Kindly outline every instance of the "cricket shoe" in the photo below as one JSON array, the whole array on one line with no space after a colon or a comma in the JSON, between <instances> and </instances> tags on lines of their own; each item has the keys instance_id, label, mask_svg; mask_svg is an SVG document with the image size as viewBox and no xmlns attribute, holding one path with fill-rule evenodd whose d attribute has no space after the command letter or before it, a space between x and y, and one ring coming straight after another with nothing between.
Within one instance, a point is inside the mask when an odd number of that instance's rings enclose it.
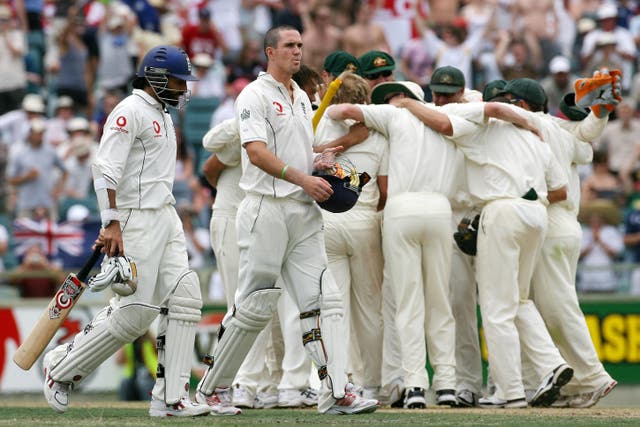
<instances>
[{"instance_id":1,"label":"cricket shoe","mask_svg":"<svg viewBox=\"0 0 640 427\"><path fill-rule=\"evenodd\" d=\"M300 390L296 389L283 389L279 390L278 401L278 407L285 408L295 408L302 407L304 403L304 397Z\"/></svg>"},{"instance_id":2,"label":"cricket shoe","mask_svg":"<svg viewBox=\"0 0 640 427\"><path fill-rule=\"evenodd\" d=\"M440 406L446 405L452 407L457 406L457 401L455 393L455 390L451 389L436 390L436 404Z\"/></svg>"},{"instance_id":3,"label":"cricket shoe","mask_svg":"<svg viewBox=\"0 0 640 427\"><path fill-rule=\"evenodd\" d=\"M419 387L414 387L412 388L406 389L406 391L403 408L407 409L423 409L426 407L425 390Z\"/></svg>"},{"instance_id":4,"label":"cricket shoe","mask_svg":"<svg viewBox=\"0 0 640 427\"><path fill-rule=\"evenodd\" d=\"M494 395L487 397L482 397L478 399L478 406L482 408L502 408L509 409L526 408L528 405L526 399L522 398L509 400L500 399Z\"/></svg>"},{"instance_id":5,"label":"cricket shoe","mask_svg":"<svg viewBox=\"0 0 640 427\"><path fill-rule=\"evenodd\" d=\"M188 397L184 397L175 404L167 404L163 401L152 397L150 404L149 415L152 417L191 417L208 415L210 411L209 407L205 404L201 404L191 401Z\"/></svg>"},{"instance_id":6,"label":"cricket shoe","mask_svg":"<svg viewBox=\"0 0 640 427\"><path fill-rule=\"evenodd\" d=\"M233 406L231 393L229 388L216 388L210 396L206 395L199 390L195 393L195 401L199 403L208 405L210 411L212 415L239 415L243 412L240 408Z\"/></svg>"},{"instance_id":7,"label":"cricket shoe","mask_svg":"<svg viewBox=\"0 0 640 427\"><path fill-rule=\"evenodd\" d=\"M316 406L318 403L318 392L314 388L308 387L307 389L300 391L300 393L303 398L302 402L303 406L307 407Z\"/></svg>"},{"instance_id":8,"label":"cricket shoe","mask_svg":"<svg viewBox=\"0 0 640 427\"><path fill-rule=\"evenodd\" d=\"M402 378L396 378L392 380L388 387L384 386L383 390L388 390L388 396L387 393L380 396L383 404L391 406L393 408L402 408L404 404L405 394L404 382Z\"/></svg>"},{"instance_id":9,"label":"cricket shoe","mask_svg":"<svg viewBox=\"0 0 640 427\"><path fill-rule=\"evenodd\" d=\"M370 399L366 399L359 396L354 392L354 387L352 384L348 384L345 389L345 396L337 401L327 410L323 413L331 415L345 415L370 413L376 411L380 405L379 400Z\"/></svg>"},{"instance_id":10,"label":"cricket shoe","mask_svg":"<svg viewBox=\"0 0 640 427\"><path fill-rule=\"evenodd\" d=\"M232 401L234 406L242 408L254 408L255 398L251 394L247 388L237 383L233 388L233 394Z\"/></svg>"},{"instance_id":11,"label":"cricket shoe","mask_svg":"<svg viewBox=\"0 0 640 427\"><path fill-rule=\"evenodd\" d=\"M469 390L462 390L457 392L456 396L457 402L457 407L462 408L473 407L477 406L477 400L478 402L477 394Z\"/></svg>"},{"instance_id":12,"label":"cricket shoe","mask_svg":"<svg viewBox=\"0 0 640 427\"><path fill-rule=\"evenodd\" d=\"M554 370L544 377L540 385L531 399L530 404L534 407L549 407L559 398L561 387L567 384L573 376L573 369L566 364L562 364L554 369Z\"/></svg>"},{"instance_id":13,"label":"cricket shoe","mask_svg":"<svg viewBox=\"0 0 640 427\"><path fill-rule=\"evenodd\" d=\"M278 406L278 392L258 392L255 399L253 407L255 409L269 409L274 408Z\"/></svg>"},{"instance_id":14,"label":"cricket shoe","mask_svg":"<svg viewBox=\"0 0 640 427\"><path fill-rule=\"evenodd\" d=\"M47 353L44 358L43 362L45 379L43 385L44 397L51 408L56 412L63 413L67 410L68 404L68 397L71 387L70 383L57 382L52 379L49 374L50 369L49 368L51 358L50 353Z\"/></svg>"},{"instance_id":15,"label":"cricket shoe","mask_svg":"<svg viewBox=\"0 0 640 427\"><path fill-rule=\"evenodd\" d=\"M612 379L606 383L598 389L592 392L580 394L581 395L576 396L570 401L568 406L572 408L588 408L594 406L597 402L608 394L614 389L618 382Z\"/></svg>"}]
</instances>

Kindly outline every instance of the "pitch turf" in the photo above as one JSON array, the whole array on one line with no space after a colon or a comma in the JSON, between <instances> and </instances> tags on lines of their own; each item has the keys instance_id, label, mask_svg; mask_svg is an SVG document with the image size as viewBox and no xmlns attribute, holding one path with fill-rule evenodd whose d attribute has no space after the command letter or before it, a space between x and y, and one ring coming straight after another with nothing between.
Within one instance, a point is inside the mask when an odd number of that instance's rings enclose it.
<instances>
[{"instance_id":1,"label":"pitch turf","mask_svg":"<svg viewBox=\"0 0 640 427\"><path fill-rule=\"evenodd\" d=\"M569 426L573 427L592 426L640 426L640 408L595 408L583 410L563 409L518 409L506 410L460 409L437 409L433 408L417 411L383 409L371 414L356 416L328 416L318 414L314 409L296 410L273 409L269 410L245 410L242 415L233 417L216 417L210 416L185 419L151 419L147 414L148 404L142 403L102 402L98 401L76 403L63 415L54 414L43 402L4 402L0 404L0 426L159 426L163 425L224 426L290 426L305 425L328 426L360 425L375 426L400 426L417 425L440 426L551 426L556 427Z\"/></svg>"}]
</instances>

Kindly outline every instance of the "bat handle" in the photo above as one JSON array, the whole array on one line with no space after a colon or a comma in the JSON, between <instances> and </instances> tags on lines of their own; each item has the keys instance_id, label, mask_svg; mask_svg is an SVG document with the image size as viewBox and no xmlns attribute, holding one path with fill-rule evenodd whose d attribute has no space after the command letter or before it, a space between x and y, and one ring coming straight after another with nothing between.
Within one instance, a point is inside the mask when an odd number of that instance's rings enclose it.
<instances>
[{"instance_id":1,"label":"bat handle","mask_svg":"<svg viewBox=\"0 0 640 427\"><path fill-rule=\"evenodd\" d=\"M89 273L99 258L101 254L101 250L102 246L96 246L91 256L85 263L77 275L78 279L84 282L86 279Z\"/></svg>"}]
</instances>

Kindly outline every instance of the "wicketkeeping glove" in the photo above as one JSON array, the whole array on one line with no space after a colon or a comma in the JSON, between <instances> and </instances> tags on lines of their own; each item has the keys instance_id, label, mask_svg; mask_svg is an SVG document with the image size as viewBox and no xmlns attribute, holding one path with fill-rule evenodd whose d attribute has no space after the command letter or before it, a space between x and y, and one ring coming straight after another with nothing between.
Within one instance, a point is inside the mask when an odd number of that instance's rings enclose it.
<instances>
[{"instance_id":1,"label":"wicketkeeping glove","mask_svg":"<svg viewBox=\"0 0 640 427\"><path fill-rule=\"evenodd\" d=\"M137 284L137 270L135 262L128 256L110 258L107 263L104 263L100 273L92 277L87 284L92 292L102 291L109 286L117 283L126 285L135 291Z\"/></svg>"},{"instance_id":2,"label":"wicketkeeping glove","mask_svg":"<svg viewBox=\"0 0 640 427\"><path fill-rule=\"evenodd\" d=\"M457 227L458 231L454 233L454 240L462 252L468 255L475 256L477 252L477 236L480 216L478 213L473 219L466 217L461 220Z\"/></svg>"},{"instance_id":3,"label":"wicketkeeping glove","mask_svg":"<svg viewBox=\"0 0 640 427\"><path fill-rule=\"evenodd\" d=\"M600 118L605 117L613 111L618 103L622 100L620 92L620 84L621 74L620 70L610 70L604 68L595 72L592 78L584 78L576 80L575 85L576 92L575 97L576 106L585 108L590 107L593 112Z\"/></svg>"}]
</instances>

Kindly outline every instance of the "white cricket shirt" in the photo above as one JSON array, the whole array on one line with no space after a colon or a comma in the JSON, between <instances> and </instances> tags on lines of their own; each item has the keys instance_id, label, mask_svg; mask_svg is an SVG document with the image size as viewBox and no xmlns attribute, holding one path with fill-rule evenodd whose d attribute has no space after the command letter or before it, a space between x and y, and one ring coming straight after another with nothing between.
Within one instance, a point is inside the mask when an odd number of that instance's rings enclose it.
<instances>
[{"instance_id":1,"label":"white cricket shirt","mask_svg":"<svg viewBox=\"0 0 640 427\"><path fill-rule=\"evenodd\" d=\"M236 100L235 113L242 145L254 141L264 142L272 153L286 164L308 174L312 174L314 154L312 150L313 132L311 118L313 113L307 94L292 80L294 91L293 103L286 87L267 73L261 73L257 79L245 87ZM245 192L266 195L279 198L288 197L309 203L314 200L304 192L301 187L270 175L251 163L245 150L242 150L242 165L243 173L239 185Z\"/></svg>"},{"instance_id":2,"label":"white cricket shirt","mask_svg":"<svg viewBox=\"0 0 640 427\"><path fill-rule=\"evenodd\" d=\"M142 90L134 89L131 94L119 103L107 118L94 162L106 179L116 186L116 204L118 209L156 209L167 204L175 204L172 189L175 176L176 158L176 138L171 116L158 101Z\"/></svg>"}]
</instances>

